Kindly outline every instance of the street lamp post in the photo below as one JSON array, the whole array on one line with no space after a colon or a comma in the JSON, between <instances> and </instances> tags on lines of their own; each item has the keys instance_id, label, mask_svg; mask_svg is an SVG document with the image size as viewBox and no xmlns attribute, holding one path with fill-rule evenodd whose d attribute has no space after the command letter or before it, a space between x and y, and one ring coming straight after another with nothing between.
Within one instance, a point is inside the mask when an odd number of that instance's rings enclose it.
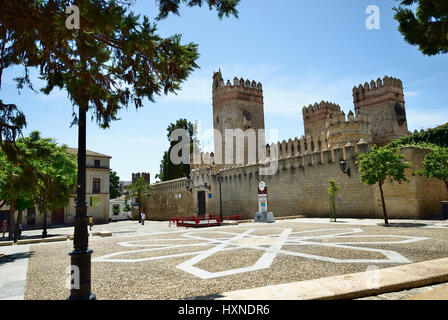
<instances>
[{"instance_id":1,"label":"street lamp post","mask_svg":"<svg viewBox=\"0 0 448 320\"><path fill-rule=\"evenodd\" d=\"M221 185L223 178L222 176L218 171L217 178L219 184L219 188L220 204L220 219L221 223L223 221L223 217L222 202L222 200Z\"/></svg>"},{"instance_id":2,"label":"street lamp post","mask_svg":"<svg viewBox=\"0 0 448 320\"><path fill-rule=\"evenodd\" d=\"M78 131L78 165L77 180L78 186L77 190L75 223L74 238L74 250L70 253L72 270L75 276L79 276L79 279L74 279L74 283L72 283L71 292L69 300L95 300L96 296L91 291L91 256L93 251L88 248L88 222L86 196L86 114L87 108L80 105L79 108Z\"/></svg>"},{"instance_id":3,"label":"street lamp post","mask_svg":"<svg viewBox=\"0 0 448 320\"><path fill-rule=\"evenodd\" d=\"M46 238L47 236L47 213L45 209L44 216L43 225L42 238Z\"/></svg>"}]
</instances>

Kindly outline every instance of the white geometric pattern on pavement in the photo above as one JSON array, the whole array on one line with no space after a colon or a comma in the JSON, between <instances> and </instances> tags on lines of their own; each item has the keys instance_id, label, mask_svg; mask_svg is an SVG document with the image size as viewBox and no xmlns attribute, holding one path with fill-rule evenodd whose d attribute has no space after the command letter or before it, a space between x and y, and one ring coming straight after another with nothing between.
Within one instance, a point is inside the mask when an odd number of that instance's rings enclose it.
<instances>
[{"instance_id":1,"label":"white geometric pattern on pavement","mask_svg":"<svg viewBox=\"0 0 448 320\"><path fill-rule=\"evenodd\" d=\"M336 263L366 263L370 264L391 263L411 263L412 261L395 251L356 245L391 244L405 244L429 239L430 238L390 235L359 235L364 231L359 228L332 229L328 228L294 232L292 228L253 228L241 233L226 231L188 231L180 234L178 238L162 239L153 238L117 243L122 247L150 247L146 249L142 249L116 252L93 259L92 262L131 263L149 261L154 261L185 256L194 256L188 260L176 266L179 269L203 279L209 279L269 268L276 257L280 254ZM216 272L210 272L194 266L200 262L220 252L239 249L250 249L264 252L262 256L251 266ZM309 246L348 249L361 252L372 252L382 254L386 259L344 259L310 254L282 249L284 245L300 247ZM198 247L211 247L189 252L170 254L163 254L146 258L118 259L117 256L135 253L154 252L179 248ZM252 234L261 230L280 231L276 234L256 235ZM177 241L200 241L202 243L176 244ZM391 241L374 241L375 238L389 238ZM216 236L212 238L200 236L205 233ZM361 239L365 237L366 241L349 241L356 238ZM319 235L313 235L309 233L324 233ZM320 240L330 241L332 242L317 242Z\"/></svg>"}]
</instances>

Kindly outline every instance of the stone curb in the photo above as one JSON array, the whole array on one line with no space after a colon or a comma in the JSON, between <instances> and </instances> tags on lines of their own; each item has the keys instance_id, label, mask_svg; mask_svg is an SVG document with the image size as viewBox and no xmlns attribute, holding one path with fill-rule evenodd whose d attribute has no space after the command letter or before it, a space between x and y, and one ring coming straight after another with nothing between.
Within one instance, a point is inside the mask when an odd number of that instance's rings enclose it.
<instances>
[{"instance_id":1,"label":"stone curb","mask_svg":"<svg viewBox=\"0 0 448 320\"><path fill-rule=\"evenodd\" d=\"M53 237L41 239L43 240L41 241L45 243L49 242L66 241L68 240L69 236L67 235L65 236Z\"/></svg>"},{"instance_id":2,"label":"stone curb","mask_svg":"<svg viewBox=\"0 0 448 320\"><path fill-rule=\"evenodd\" d=\"M68 235L66 236L51 237L47 238L31 239L17 240L17 245L33 244L44 243L56 242L60 241L64 241L68 240L69 236Z\"/></svg>"},{"instance_id":3,"label":"stone curb","mask_svg":"<svg viewBox=\"0 0 448 320\"><path fill-rule=\"evenodd\" d=\"M434 289L430 291L416 295L409 297L403 300L448 300L448 285L445 286L440 288Z\"/></svg>"},{"instance_id":4,"label":"stone curb","mask_svg":"<svg viewBox=\"0 0 448 320\"><path fill-rule=\"evenodd\" d=\"M215 296L217 300L325 300L352 299L411 289L446 282L448 282L448 258L434 260L388 268L319 279L269 286L223 293Z\"/></svg>"},{"instance_id":5,"label":"stone curb","mask_svg":"<svg viewBox=\"0 0 448 320\"><path fill-rule=\"evenodd\" d=\"M24 240L17 240L17 243L15 244L20 245L31 244L35 244L43 242L43 239L26 239Z\"/></svg>"},{"instance_id":6,"label":"stone curb","mask_svg":"<svg viewBox=\"0 0 448 320\"><path fill-rule=\"evenodd\" d=\"M276 221L280 220L284 220L297 219L306 218L306 216L301 215L298 215L294 216L288 216L274 217ZM254 223L254 219L248 219L244 220L240 220L237 222L242 223Z\"/></svg>"},{"instance_id":7,"label":"stone curb","mask_svg":"<svg viewBox=\"0 0 448 320\"><path fill-rule=\"evenodd\" d=\"M13 245L13 241L2 241L1 243L0 241L0 246L8 246Z\"/></svg>"}]
</instances>

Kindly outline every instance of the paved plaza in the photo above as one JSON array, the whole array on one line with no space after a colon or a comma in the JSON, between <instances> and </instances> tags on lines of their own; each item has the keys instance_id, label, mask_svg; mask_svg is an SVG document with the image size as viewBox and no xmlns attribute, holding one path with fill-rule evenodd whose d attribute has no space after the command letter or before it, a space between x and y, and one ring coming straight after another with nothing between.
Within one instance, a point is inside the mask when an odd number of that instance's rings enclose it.
<instances>
[{"instance_id":1,"label":"paved plaza","mask_svg":"<svg viewBox=\"0 0 448 320\"><path fill-rule=\"evenodd\" d=\"M337 223L329 223L327 219L291 219L268 224L242 223L238 225L206 228L200 229L168 227L168 222L146 222L143 227L134 221L126 221L93 227L95 231L107 230L112 232L112 238L90 237L90 248L94 250L92 258L92 290L99 299L187 299L211 296L226 292L328 277L384 268L448 257L448 221L392 221L389 227L381 226L381 220L342 219ZM21 246L21 252L25 254L21 273L26 272L26 283L23 294L24 299L64 299L70 294L66 287L70 258L68 254L72 249L72 241ZM62 228L49 231L58 235L73 232L73 228ZM0 258L0 269L11 265L5 258ZM6 247L0 247L0 253L8 253ZM14 296L20 296L20 292L14 292ZM1 270L0 278L6 274Z\"/></svg>"}]
</instances>

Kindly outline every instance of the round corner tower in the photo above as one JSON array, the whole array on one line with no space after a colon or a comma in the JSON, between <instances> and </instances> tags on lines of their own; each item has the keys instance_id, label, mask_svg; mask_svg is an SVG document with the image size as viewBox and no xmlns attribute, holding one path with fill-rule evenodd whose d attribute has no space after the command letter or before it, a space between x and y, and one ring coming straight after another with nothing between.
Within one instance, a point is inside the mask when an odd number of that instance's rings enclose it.
<instances>
[{"instance_id":1,"label":"round corner tower","mask_svg":"<svg viewBox=\"0 0 448 320\"><path fill-rule=\"evenodd\" d=\"M402 81L391 77L385 76L382 81L379 77L376 82L372 80L370 84L366 82L364 86L360 85L353 88L353 95L355 110L360 113L367 115L371 127L373 143L379 146L383 146L387 144L391 141L405 135L408 135L408 130L403 89Z\"/></svg>"},{"instance_id":2,"label":"round corner tower","mask_svg":"<svg viewBox=\"0 0 448 320\"><path fill-rule=\"evenodd\" d=\"M239 129L245 134L251 132L255 132L256 141L254 146L246 136L244 144L244 163L248 163L248 150L255 146L257 162L258 160L258 146L265 142L259 140L259 129L265 129L264 118L263 92L261 83L242 79L234 78L233 83L228 80L225 84L220 71L214 73L212 93L213 101L213 126L215 130L220 132L221 137L215 133L214 141L215 149L215 159L223 159L222 163L227 163L225 156L226 144L233 143L233 159L235 164L236 145L237 141L234 137L232 141L226 141L226 131L235 130Z\"/></svg>"}]
</instances>

